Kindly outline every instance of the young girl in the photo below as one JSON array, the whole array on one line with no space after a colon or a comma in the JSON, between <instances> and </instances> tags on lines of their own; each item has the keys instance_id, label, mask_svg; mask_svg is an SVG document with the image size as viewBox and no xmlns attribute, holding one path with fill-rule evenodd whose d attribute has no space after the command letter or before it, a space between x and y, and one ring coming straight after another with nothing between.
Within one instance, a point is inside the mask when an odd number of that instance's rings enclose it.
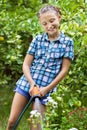
<instances>
[{"instance_id":1,"label":"young girl","mask_svg":"<svg viewBox=\"0 0 87 130\"><path fill-rule=\"evenodd\" d=\"M19 115L25 106L28 102L31 96L32 92L32 90L35 84L39 87L39 93L41 97L40 103L41 101L41 107L42 111L41 113L43 118L44 113L46 109L46 105L45 107L47 97L51 95L50 94L56 90L56 86L66 75L69 69L71 62L72 59L73 61L73 43L72 39L66 36L62 33L60 32L59 27L60 29L61 14L60 9L52 5L47 5L40 9L40 10L38 14L38 18L45 32L44 34L37 35L33 40L31 43L24 60L23 67L23 71L24 75L17 81L15 90L15 94L12 105L11 110L11 111L8 123L7 130L12 130L12 128ZM39 130L39 127L34 128L33 125L31 125L30 130ZM36 109L34 107L34 103L33 102L32 109Z\"/></svg>"}]
</instances>

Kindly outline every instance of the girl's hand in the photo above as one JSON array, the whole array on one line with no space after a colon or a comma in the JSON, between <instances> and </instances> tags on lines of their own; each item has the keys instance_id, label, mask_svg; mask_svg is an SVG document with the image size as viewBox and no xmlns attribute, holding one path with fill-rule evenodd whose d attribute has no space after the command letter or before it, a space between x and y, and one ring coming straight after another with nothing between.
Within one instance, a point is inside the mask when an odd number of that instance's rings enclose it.
<instances>
[{"instance_id":1,"label":"girl's hand","mask_svg":"<svg viewBox=\"0 0 87 130\"><path fill-rule=\"evenodd\" d=\"M35 84L34 84L30 87L29 92L30 96L34 96L35 92L37 94L38 93L39 95L39 87L40 86L36 85L37 89L35 90L34 86L35 88Z\"/></svg>"},{"instance_id":2,"label":"girl's hand","mask_svg":"<svg viewBox=\"0 0 87 130\"><path fill-rule=\"evenodd\" d=\"M41 97L45 96L48 92L48 88L46 87L40 87L39 92L39 93Z\"/></svg>"},{"instance_id":3,"label":"girl's hand","mask_svg":"<svg viewBox=\"0 0 87 130\"><path fill-rule=\"evenodd\" d=\"M32 93L34 86L31 86L29 90L30 97L31 95L32 97Z\"/></svg>"}]
</instances>

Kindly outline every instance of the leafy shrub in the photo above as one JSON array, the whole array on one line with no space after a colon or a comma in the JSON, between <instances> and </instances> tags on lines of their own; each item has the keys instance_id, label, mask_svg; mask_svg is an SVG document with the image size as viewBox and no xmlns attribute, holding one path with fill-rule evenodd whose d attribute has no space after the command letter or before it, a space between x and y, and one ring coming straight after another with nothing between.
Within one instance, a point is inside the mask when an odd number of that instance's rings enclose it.
<instances>
[{"instance_id":1,"label":"leafy shrub","mask_svg":"<svg viewBox=\"0 0 87 130\"><path fill-rule=\"evenodd\" d=\"M0 29L0 71L1 69L0 78L0 85L10 84L10 83L14 81L15 82L22 73L22 66L23 60L29 45L33 37L37 32L38 34L39 26L39 25L37 21L37 16L36 18L35 14L37 11L37 7L39 7L40 3L42 3L38 0L39 1L31 1L31 3L30 5L30 1L21 1L23 0L15 1L16 2L7 0L5 1L1 1L0 4L1 13L0 11L1 16ZM36 6L37 4L38 6ZM3 74L3 78L2 76Z\"/></svg>"},{"instance_id":2,"label":"leafy shrub","mask_svg":"<svg viewBox=\"0 0 87 130\"><path fill-rule=\"evenodd\" d=\"M73 127L78 129L79 130L84 130L82 129L86 130L87 128L87 119L86 121L87 117L87 108L79 108L75 110L67 114L69 115L66 117L62 117L62 122L60 126L60 129L58 130L64 130L64 129L68 130L68 129Z\"/></svg>"}]
</instances>

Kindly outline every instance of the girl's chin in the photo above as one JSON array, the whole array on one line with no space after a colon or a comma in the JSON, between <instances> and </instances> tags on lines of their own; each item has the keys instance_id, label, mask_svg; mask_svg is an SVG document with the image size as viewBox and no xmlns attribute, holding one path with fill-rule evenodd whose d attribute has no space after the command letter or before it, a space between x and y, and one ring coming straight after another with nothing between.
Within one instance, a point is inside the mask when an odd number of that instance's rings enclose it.
<instances>
[{"instance_id":1,"label":"girl's chin","mask_svg":"<svg viewBox=\"0 0 87 130\"><path fill-rule=\"evenodd\" d=\"M48 35L52 37L56 36L57 34L57 32L48 32Z\"/></svg>"}]
</instances>

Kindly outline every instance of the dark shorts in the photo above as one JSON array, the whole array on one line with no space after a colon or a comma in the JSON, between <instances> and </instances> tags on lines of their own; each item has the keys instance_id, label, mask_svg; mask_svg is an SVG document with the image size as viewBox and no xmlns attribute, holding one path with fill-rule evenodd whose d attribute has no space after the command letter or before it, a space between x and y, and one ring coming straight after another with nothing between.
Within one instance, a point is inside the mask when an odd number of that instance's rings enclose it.
<instances>
[{"instance_id":1,"label":"dark shorts","mask_svg":"<svg viewBox=\"0 0 87 130\"><path fill-rule=\"evenodd\" d=\"M29 100L31 97L28 92L25 91L18 87L17 86L14 90L14 92L18 92L20 94L24 96ZM41 98L40 99L41 104L46 105L47 101L47 97L51 95L48 94L50 93L46 94L47 95Z\"/></svg>"}]
</instances>

